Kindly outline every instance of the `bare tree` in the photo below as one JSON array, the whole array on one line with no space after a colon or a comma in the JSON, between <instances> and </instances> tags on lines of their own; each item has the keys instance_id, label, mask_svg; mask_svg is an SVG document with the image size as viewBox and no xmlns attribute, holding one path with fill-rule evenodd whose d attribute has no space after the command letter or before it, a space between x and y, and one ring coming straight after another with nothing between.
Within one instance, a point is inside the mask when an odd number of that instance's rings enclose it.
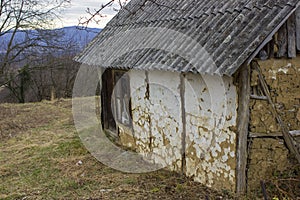
<instances>
[{"instance_id":1,"label":"bare tree","mask_svg":"<svg viewBox=\"0 0 300 200\"><path fill-rule=\"evenodd\" d=\"M4 50L0 52L0 85L9 82L12 75L10 74L14 74L16 69L12 68L18 63L29 56L29 52L36 48L47 48L52 47L44 40L48 40L44 32L40 30L51 28L55 20L59 18L59 14L62 8L66 6L71 0L0 0L0 44ZM23 36L21 39L16 37L21 31Z\"/></svg>"},{"instance_id":2,"label":"bare tree","mask_svg":"<svg viewBox=\"0 0 300 200\"><path fill-rule=\"evenodd\" d=\"M79 25L85 27L87 27L90 23L94 22L98 24L103 18L108 17L104 14L106 9L110 8L117 12L123 9L130 13L130 14L134 14L138 11L143 10L147 3L151 3L155 5L160 8L167 8L177 12L183 10L178 10L165 5L162 0L139 0L138 5L134 10L130 10L126 9L126 5L131 1L129 0L107 0L106 3L100 5L98 9L93 9L93 10L89 8L85 11L88 15L88 17L81 17L79 20Z\"/></svg>"},{"instance_id":3,"label":"bare tree","mask_svg":"<svg viewBox=\"0 0 300 200\"><path fill-rule=\"evenodd\" d=\"M80 64L73 61L74 56L78 53L78 48L77 43L72 40L61 43L61 49L52 51L50 50L42 53L38 52L36 54L40 59L25 59L23 67L18 67L17 74L11 73L8 81L6 85L6 90L4 94L9 94L0 98L0 102L16 102L20 103L40 101L46 99L48 100L56 98L68 98L72 97L72 91L75 78L79 68ZM11 92L7 93L7 90Z\"/></svg>"},{"instance_id":4,"label":"bare tree","mask_svg":"<svg viewBox=\"0 0 300 200\"><path fill-rule=\"evenodd\" d=\"M100 23L106 16L104 13L105 9L110 8L117 12L120 10L125 8L125 5L131 0L106 0L108 1L104 4L101 4L98 9L93 9L87 8L86 12L88 15L88 17L81 17L79 20L79 25L85 27L87 27L91 22ZM146 1L148 0L144 0L142 1Z\"/></svg>"},{"instance_id":5,"label":"bare tree","mask_svg":"<svg viewBox=\"0 0 300 200\"><path fill-rule=\"evenodd\" d=\"M75 55L73 51L73 47L65 49L64 55L58 57L57 55L49 54L44 56L44 60L42 60L33 64L30 70L31 72L31 92L33 92L36 97L36 100L39 101L43 99L51 99L51 95L53 95L57 98L68 98L72 97L73 84L80 65L80 64L72 60Z\"/></svg>"}]
</instances>

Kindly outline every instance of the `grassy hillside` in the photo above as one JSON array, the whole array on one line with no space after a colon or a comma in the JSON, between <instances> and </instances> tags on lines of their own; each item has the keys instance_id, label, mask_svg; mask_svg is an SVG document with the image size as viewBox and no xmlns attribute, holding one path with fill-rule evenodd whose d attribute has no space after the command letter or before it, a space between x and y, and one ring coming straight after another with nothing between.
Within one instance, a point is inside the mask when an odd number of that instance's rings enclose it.
<instances>
[{"instance_id":1,"label":"grassy hillside","mask_svg":"<svg viewBox=\"0 0 300 200\"><path fill-rule=\"evenodd\" d=\"M0 199L222 199L228 199L226 190L220 194L191 181L176 174L162 170L160 171L148 174L126 174L111 169L103 165L91 156L83 146L77 134L73 124L71 109L71 100L62 100L55 102L46 102L31 104L0 104Z\"/></svg>"}]
</instances>

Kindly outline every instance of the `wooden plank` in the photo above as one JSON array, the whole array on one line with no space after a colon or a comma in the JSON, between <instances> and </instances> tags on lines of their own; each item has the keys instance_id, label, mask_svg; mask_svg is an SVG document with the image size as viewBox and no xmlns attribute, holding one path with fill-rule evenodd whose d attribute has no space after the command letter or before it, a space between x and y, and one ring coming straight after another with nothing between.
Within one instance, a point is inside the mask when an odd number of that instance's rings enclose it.
<instances>
[{"instance_id":1,"label":"wooden plank","mask_svg":"<svg viewBox=\"0 0 300 200\"><path fill-rule=\"evenodd\" d=\"M246 171L248 155L247 148L248 150L248 135L250 108L249 110L250 96L250 88L251 90L250 81L250 65L244 64L241 69L239 76L239 89L238 112L238 116L237 126L238 134L237 139L238 137L237 150L237 169L236 167L237 180L236 191L238 195L242 195L246 193L247 186L246 183Z\"/></svg>"},{"instance_id":2,"label":"wooden plank","mask_svg":"<svg viewBox=\"0 0 300 200\"><path fill-rule=\"evenodd\" d=\"M180 93L181 103L182 121L182 129L181 138L182 136L181 142L182 148L181 152L182 154L182 158L181 169L182 175L185 175L187 171L186 156L186 140L187 136L186 125L187 124L186 117L186 111L185 106L186 108L185 90L185 83L186 75L182 73L181 75L180 73Z\"/></svg>"},{"instance_id":3,"label":"wooden plank","mask_svg":"<svg viewBox=\"0 0 300 200\"><path fill-rule=\"evenodd\" d=\"M287 23L283 23L285 24L279 29L278 34L278 39L277 37L278 45L278 56L279 58L284 57L287 55L287 48L288 44L287 39Z\"/></svg>"},{"instance_id":4,"label":"wooden plank","mask_svg":"<svg viewBox=\"0 0 300 200\"><path fill-rule=\"evenodd\" d=\"M252 61L257 55L260 51L267 43L271 41L273 37L280 29L285 23L292 13L294 13L299 5L300 5L300 1L295 8L284 18L266 38L259 46L251 55L247 60L245 63L247 63L249 65Z\"/></svg>"},{"instance_id":5,"label":"wooden plank","mask_svg":"<svg viewBox=\"0 0 300 200\"><path fill-rule=\"evenodd\" d=\"M253 64L253 66L257 71L259 75L259 79L263 90L265 94L268 98L269 103L271 106L271 111L274 116L275 118L276 116L277 121L281 128L283 136L284 139L286 144L292 155L296 156L295 157L298 161L300 164L300 154L298 150L294 144L293 139L289 132L288 128L284 122L283 121L277 110L275 105L272 100L270 92L266 82L262 74L260 67L257 62L252 62Z\"/></svg>"},{"instance_id":6,"label":"wooden plank","mask_svg":"<svg viewBox=\"0 0 300 200\"><path fill-rule=\"evenodd\" d=\"M269 58L274 58L275 51L274 46L275 48L275 40L274 35L272 39L269 43Z\"/></svg>"},{"instance_id":7,"label":"wooden plank","mask_svg":"<svg viewBox=\"0 0 300 200\"><path fill-rule=\"evenodd\" d=\"M264 181L260 181L263 195L264 196L264 200L268 200L268 197L265 183Z\"/></svg>"},{"instance_id":8,"label":"wooden plank","mask_svg":"<svg viewBox=\"0 0 300 200\"><path fill-rule=\"evenodd\" d=\"M290 134L295 137L299 137L300 135L300 130L293 130L295 131L290 131Z\"/></svg>"},{"instance_id":9,"label":"wooden plank","mask_svg":"<svg viewBox=\"0 0 300 200\"><path fill-rule=\"evenodd\" d=\"M266 101L269 99L265 96L251 95L250 94L250 98L256 100L262 100Z\"/></svg>"},{"instance_id":10,"label":"wooden plank","mask_svg":"<svg viewBox=\"0 0 300 200\"><path fill-rule=\"evenodd\" d=\"M295 11L296 19L296 40L297 50L300 51L300 7Z\"/></svg>"},{"instance_id":11,"label":"wooden plank","mask_svg":"<svg viewBox=\"0 0 300 200\"><path fill-rule=\"evenodd\" d=\"M102 83L101 100L103 127L105 129L109 129L113 131L116 131L116 123L114 117L115 115L113 113L115 109L112 109L114 104L112 104L112 94L114 86L113 75L113 71L109 69L106 69L102 76Z\"/></svg>"},{"instance_id":12,"label":"wooden plank","mask_svg":"<svg viewBox=\"0 0 300 200\"><path fill-rule=\"evenodd\" d=\"M288 57L290 58L294 58L298 55L295 54L297 53L296 50L296 18L295 14L292 14L288 20L287 23L288 42Z\"/></svg>"},{"instance_id":13,"label":"wooden plank","mask_svg":"<svg viewBox=\"0 0 300 200\"><path fill-rule=\"evenodd\" d=\"M260 138L275 137L280 137L284 136L282 134L282 132L270 133L258 133L250 132L249 135L250 138Z\"/></svg>"},{"instance_id":14,"label":"wooden plank","mask_svg":"<svg viewBox=\"0 0 300 200\"><path fill-rule=\"evenodd\" d=\"M266 133L260 133L250 132L249 135L250 138L256 138L271 137L283 137L282 132ZM300 135L300 130L295 130L293 131L289 131L290 135L294 137L299 137Z\"/></svg>"}]
</instances>

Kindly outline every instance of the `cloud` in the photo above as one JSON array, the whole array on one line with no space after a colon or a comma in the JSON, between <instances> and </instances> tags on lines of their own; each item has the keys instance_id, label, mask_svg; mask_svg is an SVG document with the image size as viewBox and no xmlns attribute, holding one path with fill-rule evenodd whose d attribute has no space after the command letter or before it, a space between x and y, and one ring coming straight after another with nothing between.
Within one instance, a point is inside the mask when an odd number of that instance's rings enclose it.
<instances>
[{"instance_id":1,"label":"cloud","mask_svg":"<svg viewBox=\"0 0 300 200\"><path fill-rule=\"evenodd\" d=\"M58 22L58 26L71 26L78 25L79 21L80 18L85 17L89 17L89 16L86 12L87 8L88 8L92 11L100 8L102 4L106 4L109 0L71 0L71 4L66 8L62 11L62 17L60 22ZM117 12L115 11L111 8L106 8L103 12L106 16L101 20L99 24L94 23L90 23L88 27L92 27L103 28L107 23Z\"/></svg>"}]
</instances>

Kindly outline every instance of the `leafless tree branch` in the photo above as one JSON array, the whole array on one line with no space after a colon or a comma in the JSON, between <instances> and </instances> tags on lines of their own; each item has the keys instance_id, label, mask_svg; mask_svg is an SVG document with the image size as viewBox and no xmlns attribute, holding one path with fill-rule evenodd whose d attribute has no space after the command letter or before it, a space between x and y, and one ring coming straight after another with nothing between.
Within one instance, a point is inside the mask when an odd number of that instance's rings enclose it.
<instances>
[{"instance_id":1,"label":"leafless tree branch","mask_svg":"<svg viewBox=\"0 0 300 200\"><path fill-rule=\"evenodd\" d=\"M144 11L144 8L149 2L155 5L160 9L167 8L172 10L175 12L179 12L183 10L171 8L163 3L163 1L153 0L140 0L138 8L133 11L129 10L126 9L126 4L130 1L128 0L107 0L107 4L102 4L99 8L92 11L88 8L85 12L90 16L86 17L81 17L79 20L79 26L85 27L86 28L90 23L94 22L98 24L102 20L107 16L103 14L105 9L111 7L117 12L123 9L127 11L132 15L139 11L139 10ZM116 7L120 8L118 9L114 8Z\"/></svg>"},{"instance_id":2,"label":"leafless tree branch","mask_svg":"<svg viewBox=\"0 0 300 200\"><path fill-rule=\"evenodd\" d=\"M1 0L0 3L0 38L1 36L0 44L6 51L5 53L1 52L0 57L0 81L7 78L11 70L10 64L16 62L19 55L31 49L36 48L46 48L46 46L41 45L40 41L43 41L45 35L24 38L23 41L16 41L16 35L21 32L25 32L28 30L46 29L50 27L54 19L58 19L60 10L70 3L70 0L58 0L54 1L50 0ZM6 38L7 43L3 41L3 38Z\"/></svg>"}]
</instances>

